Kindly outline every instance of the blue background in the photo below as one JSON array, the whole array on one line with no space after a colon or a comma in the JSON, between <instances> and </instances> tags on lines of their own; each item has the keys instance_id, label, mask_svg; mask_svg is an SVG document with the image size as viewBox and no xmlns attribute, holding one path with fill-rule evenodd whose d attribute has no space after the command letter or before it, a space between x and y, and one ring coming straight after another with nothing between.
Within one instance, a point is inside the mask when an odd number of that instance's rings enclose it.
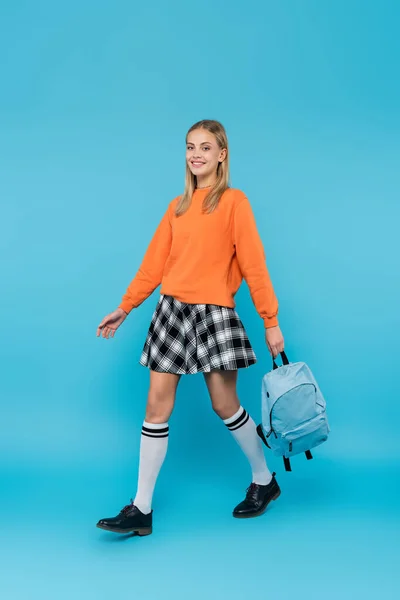
<instances>
[{"instance_id":1,"label":"blue background","mask_svg":"<svg viewBox=\"0 0 400 600\"><path fill-rule=\"evenodd\" d=\"M398 3L348 0L227 3L217 0L134 3L125 1L56 3L47 1L1 3L0 148L2 331L1 358L1 463L2 571L0 592L4 598L113 600L126 597L193 599L260 597L288 598L398 598L399 522L398 364L399 306L399 189L400 113ZM159 289L128 318L113 340L96 339L96 328L104 316L116 308L169 201L183 190L185 133L195 120L219 118L227 129L231 152L231 184L247 192L254 210L280 306L280 321L290 361L307 361L326 397L332 432L328 442L315 451L315 460L293 459L293 473L284 473L280 459L266 455L271 469L275 469L283 494L261 519L234 521L230 513L250 482L250 470L239 448L212 410L202 375L182 377L170 426L169 450L154 496L154 535L144 538L119 536L94 528L98 518L114 515L136 492L140 432L150 375L138 362ZM271 368L262 326L244 282L236 297L237 308L258 356L258 364L239 374L238 391L242 403L259 422L261 377Z\"/></svg>"}]
</instances>

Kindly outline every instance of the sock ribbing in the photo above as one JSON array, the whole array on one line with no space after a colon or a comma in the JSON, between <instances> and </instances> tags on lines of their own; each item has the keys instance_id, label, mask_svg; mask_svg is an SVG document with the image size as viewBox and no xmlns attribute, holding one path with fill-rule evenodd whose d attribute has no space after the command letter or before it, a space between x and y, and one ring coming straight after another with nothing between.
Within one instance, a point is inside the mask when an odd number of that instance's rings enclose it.
<instances>
[{"instance_id":1,"label":"sock ribbing","mask_svg":"<svg viewBox=\"0 0 400 600\"><path fill-rule=\"evenodd\" d=\"M229 418L224 420L225 425L227 426L230 431L236 430L243 426L249 420L250 416L245 409L241 406L235 414Z\"/></svg>"},{"instance_id":2,"label":"sock ribbing","mask_svg":"<svg viewBox=\"0 0 400 600\"><path fill-rule=\"evenodd\" d=\"M168 437L169 433L169 427L167 423L157 424L149 423L144 420L142 428L142 435L149 437Z\"/></svg>"}]
</instances>

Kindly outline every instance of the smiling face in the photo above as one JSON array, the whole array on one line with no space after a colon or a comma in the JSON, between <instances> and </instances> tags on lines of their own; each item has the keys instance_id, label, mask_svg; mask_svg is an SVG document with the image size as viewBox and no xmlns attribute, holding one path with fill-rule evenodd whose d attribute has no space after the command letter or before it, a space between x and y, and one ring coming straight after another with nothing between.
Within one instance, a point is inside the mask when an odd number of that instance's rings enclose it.
<instances>
[{"instance_id":1,"label":"smiling face","mask_svg":"<svg viewBox=\"0 0 400 600\"><path fill-rule=\"evenodd\" d=\"M221 149L218 144L215 135L204 129L197 129L190 132L187 138L186 153L186 159L188 167L193 174L197 176L197 183L203 186L211 185L215 181L218 164L224 160L226 156L226 149Z\"/></svg>"}]
</instances>

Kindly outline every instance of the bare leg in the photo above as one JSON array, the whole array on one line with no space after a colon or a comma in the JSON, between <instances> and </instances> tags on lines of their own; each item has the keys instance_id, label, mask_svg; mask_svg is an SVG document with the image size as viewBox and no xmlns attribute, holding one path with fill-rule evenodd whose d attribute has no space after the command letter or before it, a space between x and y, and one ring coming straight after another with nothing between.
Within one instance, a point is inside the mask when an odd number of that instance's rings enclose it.
<instances>
[{"instance_id":1,"label":"bare leg","mask_svg":"<svg viewBox=\"0 0 400 600\"><path fill-rule=\"evenodd\" d=\"M226 419L232 416L240 408L240 402L237 395L236 387L238 374L238 370L225 371L219 370L215 370L208 373L204 373L204 377L208 390L212 404L212 408L221 419Z\"/></svg>"},{"instance_id":2,"label":"bare leg","mask_svg":"<svg viewBox=\"0 0 400 600\"><path fill-rule=\"evenodd\" d=\"M145 420L150 423L163 423L168 421L173 410L175 401L177 388L181 376L169 373L161 373L150 370L150 384L148 394Z\"/></svg>"}]
</instances>

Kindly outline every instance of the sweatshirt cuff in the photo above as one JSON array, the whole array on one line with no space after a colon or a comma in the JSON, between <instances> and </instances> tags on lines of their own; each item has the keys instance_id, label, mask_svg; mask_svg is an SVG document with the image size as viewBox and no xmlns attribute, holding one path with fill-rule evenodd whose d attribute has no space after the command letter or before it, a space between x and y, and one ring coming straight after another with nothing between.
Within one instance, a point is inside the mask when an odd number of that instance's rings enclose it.
<instances>
[{"instance_id":1,"label":"sweatshirt cuff","mask_svg":"<svg viewBox=\"0 0 400 600\"><path fill-rule=\"evenodd\" d=\"M271 328L279 325L278 322L277 316L272 316L274 317L267 317L263 319L264 321L264 327L267 328Z\"/></svg>"},{"instance_id":2,"label":"sweatshirt cuff","mask_svg":"<svg viewBox=\"0 0 400 600\"><path fill-rule=\"evenodd\" d=\"M118 307L119 308L123 309L127 314L129 314L133 308L131 304L127 301L122 301Z\"/></svg>"}]
</instances>

